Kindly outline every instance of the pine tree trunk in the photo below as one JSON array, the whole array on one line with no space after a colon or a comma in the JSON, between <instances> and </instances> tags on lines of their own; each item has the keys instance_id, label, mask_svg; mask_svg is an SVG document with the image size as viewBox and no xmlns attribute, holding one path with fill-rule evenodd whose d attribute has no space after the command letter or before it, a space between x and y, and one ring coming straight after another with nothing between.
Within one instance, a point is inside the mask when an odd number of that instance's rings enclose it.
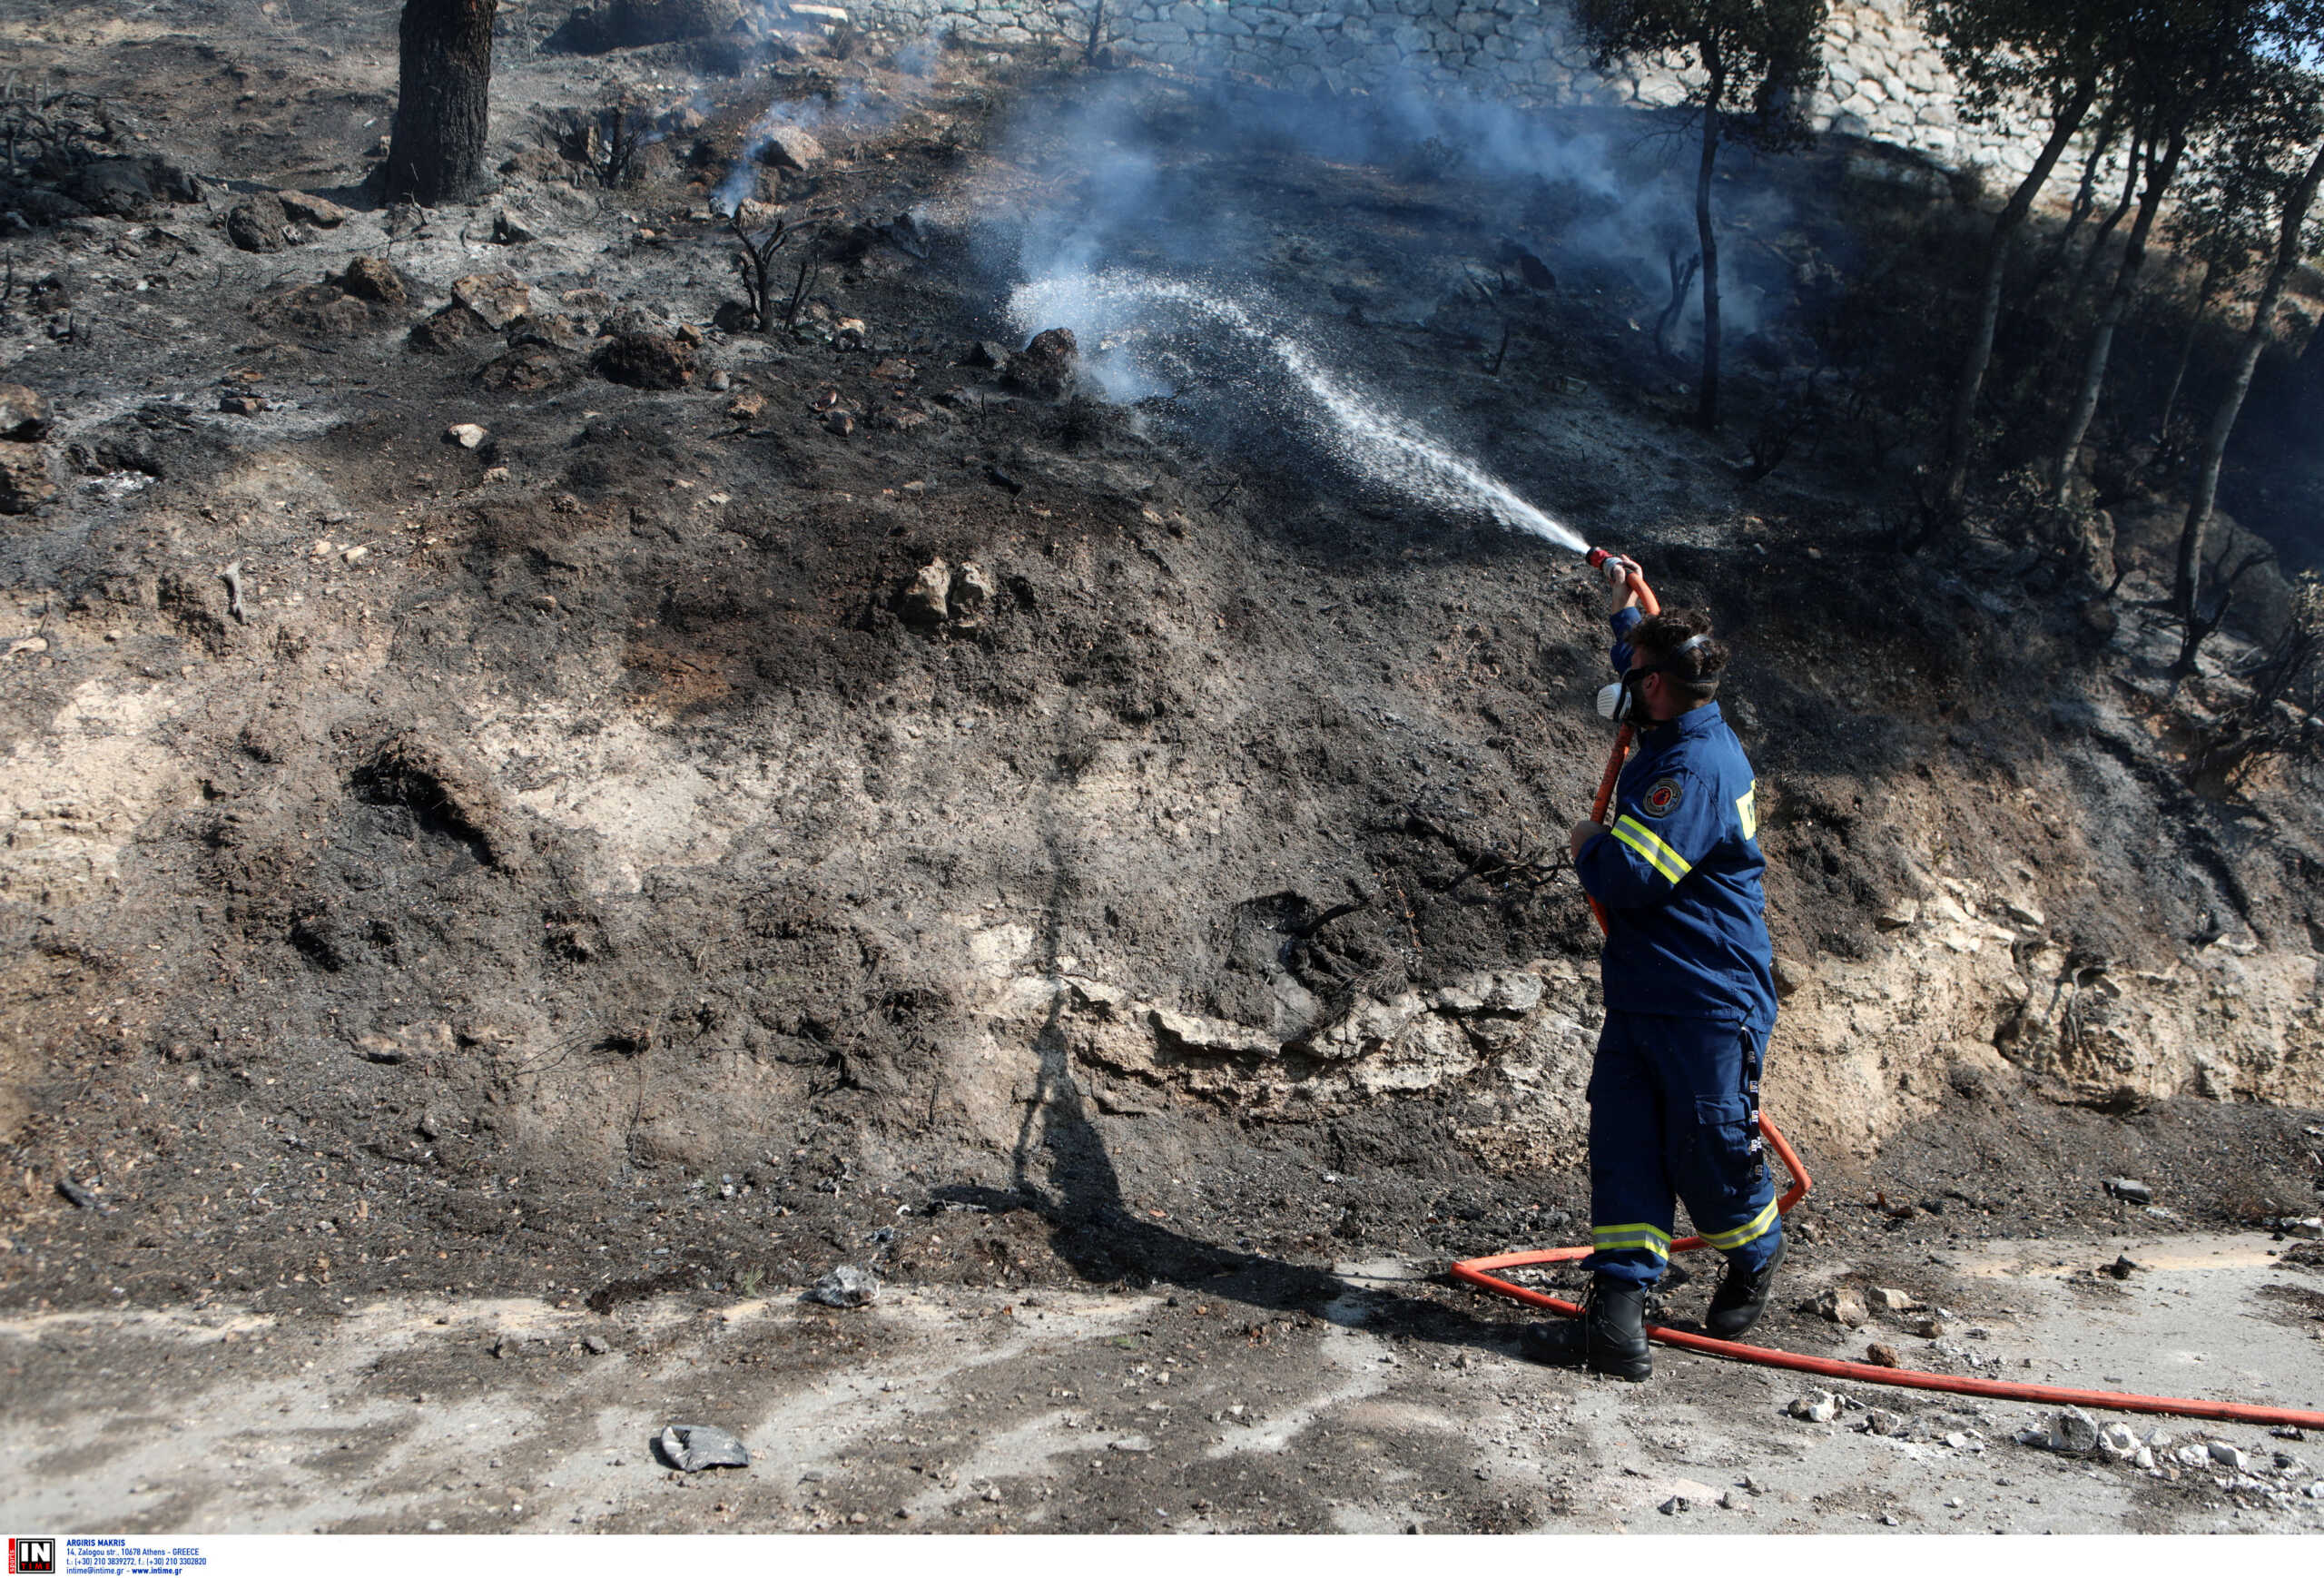
<instances>
[{"instance_id":1,"label":"pine tree trunk","mask_svg":"<svg viewBox=\"0 0 2324 1578\"><path fill-rule=\"evenodd\" d=\"M2298 183L2287 193L2276 252L2223 395L2206 434L2201 463L2178 548L2174 593L2184 633L2181 653L2172 672L2181 676L2191 671L2205 627L2197 620L2203 540L2212 515L2224 454L2260 359L2271 336L2272 320L2289 279L2301 261L2302 232L2324 177L2324 145L2319 145Z\"/></svg>"},{"instance_id":2,"label":"pine tree trunk","mask_svg":"<svg viewBox=\"0 0 2324 1578\"><path fill-rule=\"evenodd\" d=\"M405 0L401 14L399 97L385 173L387 199L431 206L465 200L482 187L492 58L492 30L498 0Z\"/></svg>"},{"instance_id":3,"label":"pine tree trunk","mask_svg":"<svg viewBox=\"0 0 2324 1578\"><path fill-rule=\"evenodd\" d=\"M2093 335L2077 397L2057 457L2053 500L2062 505L2069 495L2075 461L2092 423L2104 383L2113 337L2127 311L2145 255L2146 242L2162 196L2171 184L2187 144L2186 132L2174 128L2161 160L2152 164L2122 260Z\"/></svg>"},{"instance_id":4,"label":"pine tree trunk","mask_svg":"<svg viewBox=\"0 0 2324 1578\"><path fill-rule=\"evenodd\" d=\"M2057 113L2052 132L2029 174L2020 182L1996 221L1990 239L1977 315L1957 380L1947 426L1946 459L1941 497L1947 512L1957 513L1965 493L1974 434L1974 419L1983 380L1989 366L2011 251L2034 201L2083 120L2095 95L2095 75L2084 78Z\"/></svg>"},{"instance_id":5,"label":"pine tree trunk","mask_svg":"<svg viewBox=\"0 0 2324 1578\"><path fill-rule=\"evenodd\" d=\"M1712 182L1720 133L1725 70L1723 53L1715 38L1705 42L1701 51L1708 81L1703 108L1704 121L1696 200L1700 255L1703 320L1702 370L1697 419L1705 430L1716 429L1718 419L1720 333L1718 259L1711 207Z\"/></svg>"}]
</instances>

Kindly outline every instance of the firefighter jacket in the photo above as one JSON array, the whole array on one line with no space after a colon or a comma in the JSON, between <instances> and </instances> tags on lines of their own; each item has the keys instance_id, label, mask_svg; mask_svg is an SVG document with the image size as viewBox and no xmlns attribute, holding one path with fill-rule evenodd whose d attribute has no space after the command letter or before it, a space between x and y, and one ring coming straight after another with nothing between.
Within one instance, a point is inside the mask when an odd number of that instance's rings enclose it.
<instances>
[{"instance_id":1,"label":"firefighter jacket","mask_svg":"<svg viewBox=\"0 0 2324 1578\"><path fill-rule=\"evenodd\" d=\"M1603 906L1608 920L1601 978L1608 1011L1738 1021L1765 1034L1776 1019L1771 945L1765 920L1753 770L1716 703L1709 703L1646 730L1619 779L1608 833L1595 837L1581 850L1576 867L1584 890ZM1633 619L1617 622L1617 635L1627 635ZM1625 642L1616 655L1629 658Z\"/></svg>"}]
</instances>

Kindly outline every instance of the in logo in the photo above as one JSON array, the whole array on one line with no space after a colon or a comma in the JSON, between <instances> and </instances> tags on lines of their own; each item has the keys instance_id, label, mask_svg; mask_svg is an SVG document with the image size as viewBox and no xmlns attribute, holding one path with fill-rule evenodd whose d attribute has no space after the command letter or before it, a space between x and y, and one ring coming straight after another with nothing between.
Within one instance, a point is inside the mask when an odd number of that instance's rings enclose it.
<instances>
[{"instance_id":1,"label":"in logo","mask_svg":"<svg viewBox=\"0 0 2324 1578\"><path fill-rule=\"evenodd\" d=\"M8 1542L8 1573L52 1574L55 1573L55 1540L52 1537L20 1538L12 1536Z\"/></svg>"}]
</instances>

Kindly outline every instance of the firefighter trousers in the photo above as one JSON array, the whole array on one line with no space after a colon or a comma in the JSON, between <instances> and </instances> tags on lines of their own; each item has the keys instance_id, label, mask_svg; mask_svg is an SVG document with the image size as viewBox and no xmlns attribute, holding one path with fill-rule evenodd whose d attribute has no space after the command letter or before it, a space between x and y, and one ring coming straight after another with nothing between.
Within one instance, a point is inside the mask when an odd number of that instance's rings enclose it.
<instances>
[{"instance_id":1,"label":"firefighter trousers","mask_svg":"<svg viewBox=\"0 0 2324 1578\"><path fill-rule=\"evenodd\" d=\"M1694 1229L1739 1269L1755 1270L1773 1257L1781 1241L1781 1223L1758 1122L1758 1088L1766 1033L1737 1021L1609 1011L1599 1040L1588 1089L1593 1250L1582 1265L1611 1278L1650 1286L1663 1273L1675 1226L1674 1202L1683 1202Z\"/></svg>"}]
</instances>

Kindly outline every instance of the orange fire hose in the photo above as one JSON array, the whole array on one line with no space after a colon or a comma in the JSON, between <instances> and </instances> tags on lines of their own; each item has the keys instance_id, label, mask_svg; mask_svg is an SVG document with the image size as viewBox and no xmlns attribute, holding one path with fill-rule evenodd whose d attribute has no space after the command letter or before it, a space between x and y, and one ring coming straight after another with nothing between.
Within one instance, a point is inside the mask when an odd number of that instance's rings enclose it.
<instances>
[{"instance_id":1,"label":"orange fire hose","mask_svg":"<svg viewBox=\"0 0 2324 1578\"><path fill-rule=\"evenodd\" d=\"M1627 720L1621 724L1592 805L1591 821L1603 824L1625 760L1634 738L1634 726ZM1647 616L1657 616L1661 611L1659 600L1639 570L1633 567L1628 569L1626 579L1630 591L1634 594ZM1587 900L1602 933L1608 929L1608 919L1602 904L1592 895ZM1590 561L1593 567L1603 561L1603 550L1594 550Z\"/></svg>"},{"instance_id":2,"label":"orange fire hose","mask_svg":"<svg viewBox=\"0 0 2324 1578\"><path fill-rule=\"evenodd\" d=\"M1645 1334L1655 1341L1714 1356L1861 1383L2066 1406L2201 1418L2263 1425L2324 1428L2324 1412L1988 1380L1794 1354L1650 1325ZM1492 1271L1582 1259L1593 1251L1588 1245L1474 1257L1452 1264L1452 1277L1516 1301L1569 1317L1583 1315L1580 1306L1490 1275ZM1760 1114L1758 1129L1794 1181L1777 1202L1779 1215L1787 1214L1814 1187L1805 1165L1774 1125ZM1591 820L1602 823L1634 734L1630 724L1621 725L1594 804ZM1627 580L1649 616L1660 612L1659 602L1634 567ZM1699 1236L1673 1240L1672 1253L1705 1248ZM1608 919L1594 897L1590 906L1603 932ZM1593 567L1606 557L1601 550L1592 550Z\"/></svg>"}]
</instances>

